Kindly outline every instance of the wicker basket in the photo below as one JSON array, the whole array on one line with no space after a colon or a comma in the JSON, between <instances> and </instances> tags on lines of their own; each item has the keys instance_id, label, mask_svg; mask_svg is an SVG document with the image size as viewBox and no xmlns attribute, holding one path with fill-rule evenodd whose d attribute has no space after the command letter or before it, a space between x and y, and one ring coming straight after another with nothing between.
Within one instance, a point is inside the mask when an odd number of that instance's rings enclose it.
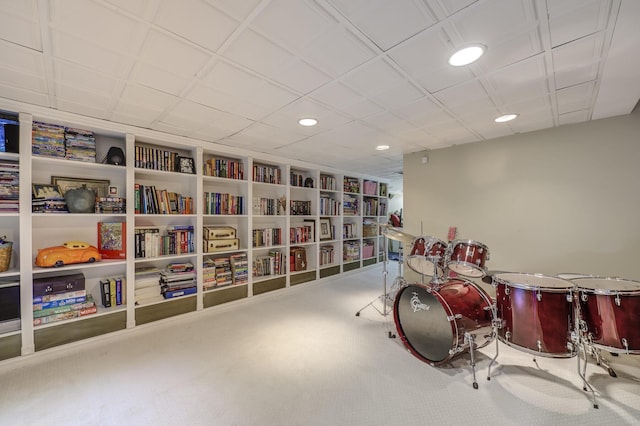
<instances>
[{"instance_id":1,"label":"wicker basket","mask_svg":"<svg viewBox=\"0 0 640 426\"><path fill-rule=\"evenodd\" d=\"M10 266L13 246L12 242L3 241L5 242L0 243L0 273L8 270Z\"/></svg>"}]
</instances>

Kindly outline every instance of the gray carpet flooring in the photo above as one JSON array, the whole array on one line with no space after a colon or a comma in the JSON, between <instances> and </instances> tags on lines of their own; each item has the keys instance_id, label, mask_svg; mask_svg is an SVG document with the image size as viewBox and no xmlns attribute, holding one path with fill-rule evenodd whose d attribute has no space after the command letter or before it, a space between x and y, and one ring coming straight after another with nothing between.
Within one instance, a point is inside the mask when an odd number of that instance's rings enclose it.
<instances>
[{"instance_id":1,"label":"gray carpet flooring","mask_svg":"<svg viewBox=\"0 0 640 426\"><path fill-rule=\"evenodd\" d=\"M606 370L589 361L586 377L595 390L599 409L593 408L591 394L583 390L576 357L563 359L536 357L499 343L499 353L490 382L486 380L488 365L496 350L495 341L476 352L478 389L473 388L469 353L463 353L441 367L433 367L409 353L399 338L389 338L389 332L396 333L393 314L381 315L382 270L380 266L368 270L299 286L135 328L131 330L0 363L0 425L434 425L486 424L499 425L614 425L637 424L640 417L640 357L631 355L607 356L619 377L610 377ZM364 309L358 318L355 313L373 299L373 305Z\"/></svg>"}]
</instances>

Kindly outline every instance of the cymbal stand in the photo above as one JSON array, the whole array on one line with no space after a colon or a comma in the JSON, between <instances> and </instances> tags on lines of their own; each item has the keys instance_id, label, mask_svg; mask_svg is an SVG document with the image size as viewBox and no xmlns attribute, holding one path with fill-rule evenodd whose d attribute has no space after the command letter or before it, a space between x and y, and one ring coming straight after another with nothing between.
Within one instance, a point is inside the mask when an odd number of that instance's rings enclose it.
<instances>
[{"instance_id":1,"label":"cymbal stand","mask_svg":"<svg viewBox=\"0 0 640 426\"><path fill-rule=\"evenodd\" d=\"M385 317L391 312L391 309L388 309L388 302L391 301L387 292L387 273L388 275L387 266L388 261L387 250L389 250L387 243L387 235L383 233L384 239L384 259L382 263L382 283L383 293L365 305L357 312L356 311L356 316L359 317L361 312L370 306L374 309L381 315ZM381 299L382 299L382 310L378 309L378 307L374 303ZM392 332L389 332L389 337L391 337Z\"/></svg>"}]
</instances>

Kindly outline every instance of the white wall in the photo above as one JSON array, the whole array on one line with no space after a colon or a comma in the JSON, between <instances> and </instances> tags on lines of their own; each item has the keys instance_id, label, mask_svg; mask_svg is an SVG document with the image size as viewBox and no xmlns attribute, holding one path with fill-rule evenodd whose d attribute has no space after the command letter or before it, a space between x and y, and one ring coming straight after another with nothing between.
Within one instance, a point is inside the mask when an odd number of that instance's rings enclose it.
<instances>
[{"instance_id":1,"label":"white wall","mask_svg":"<svg viewBox=\"0 0 640 426\"><path fill-rule=\"evenodd\" d=\"M629 115L464 145L427 152L430 161L425 165L421 160L425 152L404 156L404 230L413 235L424 234L446 240L449 225L458 227L457 238L475 240L489 246L490 258L486 266L491 270L552 274L572 272L621 277L640 280L640 216L640 111ZM405 253L412 248L405 245Z\"/></svg>"}]
</instances>

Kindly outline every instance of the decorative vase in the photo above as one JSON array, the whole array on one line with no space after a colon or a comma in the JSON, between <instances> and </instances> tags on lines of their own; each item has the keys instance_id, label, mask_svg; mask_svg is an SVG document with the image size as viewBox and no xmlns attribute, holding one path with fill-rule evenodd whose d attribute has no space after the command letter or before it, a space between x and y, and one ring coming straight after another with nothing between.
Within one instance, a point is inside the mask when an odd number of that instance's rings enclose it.
<instances>
[{"instance_id":1,"label":"decorative vase","mask_svg":"<svg viewBox=\"0 0 640 426\"><path fill-rule=\"evenodd\" d=\"M70 213L91 213L95 212L95 201L96 195L94 190L86 188L86 184L81 188L67 190L64 195L67 206Z\"/></svg>"}]
</instances>

